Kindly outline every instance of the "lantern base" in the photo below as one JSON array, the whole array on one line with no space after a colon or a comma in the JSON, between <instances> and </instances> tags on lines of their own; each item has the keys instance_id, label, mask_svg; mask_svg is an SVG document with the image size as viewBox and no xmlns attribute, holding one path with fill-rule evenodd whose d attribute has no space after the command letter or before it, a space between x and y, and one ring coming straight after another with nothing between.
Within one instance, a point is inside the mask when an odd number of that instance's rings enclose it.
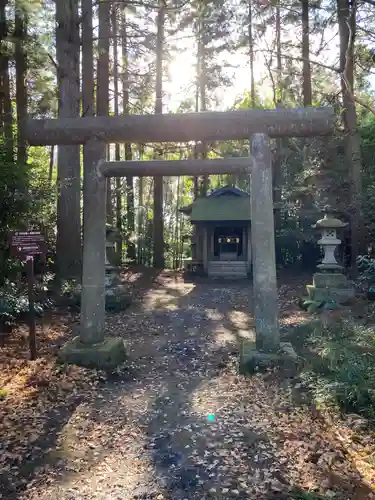
<instances>
[{"instance_id":1,"label":"lantern base","mask_svg":"<svg viewBox=\"0 0 375 500\"><path fill-rule=\"evenodd\" d=\"M337 274L338 273L342 273L344 269L344 267L338 264L326 264L322 263L317 266L320 271L323 271L329 273L333 273Z\"/></svg>"},{"instance_id":2,"label":"lantern base","mask_svg":"<svg viewBox=\"0 0 375 500\"><path fill-rule=\"evenodd\" d=\"M354 288L344 275L339 273L315 273L313 277L313 284L306 287L309 296L309 300L316 301L333 301L342 304L344 304L355 297L355 292Z\"/></svg>"}]
</instances>

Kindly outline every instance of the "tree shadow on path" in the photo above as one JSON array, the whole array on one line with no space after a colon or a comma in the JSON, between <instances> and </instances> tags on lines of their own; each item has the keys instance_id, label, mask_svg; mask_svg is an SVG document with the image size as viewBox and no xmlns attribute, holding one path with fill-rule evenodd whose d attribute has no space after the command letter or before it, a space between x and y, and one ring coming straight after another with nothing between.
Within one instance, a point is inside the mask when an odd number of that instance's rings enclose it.
<instances>
[{"instance_id":1,"label":"tree shadow on path","mask_svg":"<svg viewBox=\"0 0 375 500\"><path fill-rule=\"evenodd\" d=\"M327 491L330 472L325 465L325 459L340 457L340 445L305 407L298 408L292 398L289 381L274 375L256 375L247 378L237 375L238 326L234 312L248 311L251 292L250 284L199 283L196 287L170 279L160 282L144 300L141 307L110 318L110 331L124 336L135 372L132 382L105 380L95 395L81 406L81 418L71 425L74 436L70 446L83 453L81 461L67 464L76 471L72 474L67 470L63 478L50 487L42 485L22 498L29 500L112 499L120 500L161 498L170 500L189 499L289 499L318 500L301 494L318 487L325 481ZM336 500L372 498L365 493L360 496L344 482L331 488ZM359 485L360 479L343 457L351 484ZM303 493L292 495L291 488L299 488Z\"/></svg>"},{"instance_id":2,"label":"tree shadow on path","mask_svg":"<svg viewBox=\"0 0 375 500\"><path fill-rule=\"evenodd\" d=\"M224 345L218 344L218 335L223 327L231 331L238 341L238 327L232 323L228 311L233 312L234 304L238 311L248 308L249 288L238 285L200 285L188 295L181 298L172 316L165 310L159 318L173 335L160 348L162 352L157 368L158 376L162 377L164 383L163 394L154 400L147 416L147 428L148 444L159 481L163 486L164 498L177 499L229 498L296 499L309 498L308 490L301 485L305 482L313 490L324 484L324 490L339 499L371 498L371 490L362 483L355 470L350 470L345 478L338 474L334 482L334 472L324 462L324 457L334 457L342 463L343 458L340 454L340 445L333 437L325 442L322 437L323 430L306 408L296 409L291 393L291 384L286 380L259 375L247 379L236 375L236 359L232 359L237 348L231 343ZM317 443L310 443L315 431L320 438ZM148 494L141 486L137 494ZM292 455L289 449L303 448ZM219 314L212 320L212 308Z\"/></svg>"}]
</instances>

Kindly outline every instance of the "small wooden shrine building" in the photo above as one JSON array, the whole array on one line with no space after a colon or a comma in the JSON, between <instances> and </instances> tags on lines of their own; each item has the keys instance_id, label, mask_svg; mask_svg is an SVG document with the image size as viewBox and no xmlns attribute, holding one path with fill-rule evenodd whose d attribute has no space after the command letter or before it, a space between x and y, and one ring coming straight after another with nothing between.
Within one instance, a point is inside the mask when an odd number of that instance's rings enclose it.
<instances>
[{"instance_id":1,"label":"small wooden shrine building","mask_svg":"<svg viewBox=\"0 0 375 500\"><path fill-rule=\"evenodd\" d=\"M209 276L216 277L245 278L251 273L251 228L250 195L234 187L226 186L213 191L205 197L199 197L190 205L179 210L190 217L191 223L195 226L191 242L192 250L192 267L203 272Z\"/></svg>"}]
</instances>

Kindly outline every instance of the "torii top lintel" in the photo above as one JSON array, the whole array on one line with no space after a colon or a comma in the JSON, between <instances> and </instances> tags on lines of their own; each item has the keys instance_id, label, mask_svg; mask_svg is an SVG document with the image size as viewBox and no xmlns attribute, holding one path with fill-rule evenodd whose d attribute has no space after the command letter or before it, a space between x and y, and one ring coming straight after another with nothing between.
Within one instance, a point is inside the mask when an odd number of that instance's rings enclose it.
<instances>
[{"instance_id":1,"label":"torii top lintel","mask_svg":"<svg viewBox=\"0 0 375 500\"><path fill-rule=\"evenodd\" d=\"M100 139L108 143L116 143L127 142L136 143L206 141L246 139L255 133L265 133L272 138L293 136L298 137L331 135L335 127L336 117L332 107L309 107L300 109L246 110L176 114L138 115L105 116L74 118L42 119L27 119L24 124L24 137L30 145L66 145L83 144L94 138Z\"/></svg>"}]
</instances>

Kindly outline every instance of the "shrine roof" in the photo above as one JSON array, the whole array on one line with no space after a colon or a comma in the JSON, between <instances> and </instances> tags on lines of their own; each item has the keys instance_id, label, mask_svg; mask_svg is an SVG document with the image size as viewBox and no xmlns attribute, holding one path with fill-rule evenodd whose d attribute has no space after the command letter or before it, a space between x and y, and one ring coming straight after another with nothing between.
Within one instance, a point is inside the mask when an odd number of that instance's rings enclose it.
<instances>
[{"instance_id":1,"label":"shrine roof","mask_svg":"<svg viewBox=\"0 0 375 500\"><path fill-rule=\"evenodd\" d=\"M250 200L249 194L237 188L229 186L225 186L214 190L206 196L197 198L191 205L181 208L180 211L190 216L192 223L208 221L250 221L251 217L250 212Z\"/></svg>"}]
</instances>

